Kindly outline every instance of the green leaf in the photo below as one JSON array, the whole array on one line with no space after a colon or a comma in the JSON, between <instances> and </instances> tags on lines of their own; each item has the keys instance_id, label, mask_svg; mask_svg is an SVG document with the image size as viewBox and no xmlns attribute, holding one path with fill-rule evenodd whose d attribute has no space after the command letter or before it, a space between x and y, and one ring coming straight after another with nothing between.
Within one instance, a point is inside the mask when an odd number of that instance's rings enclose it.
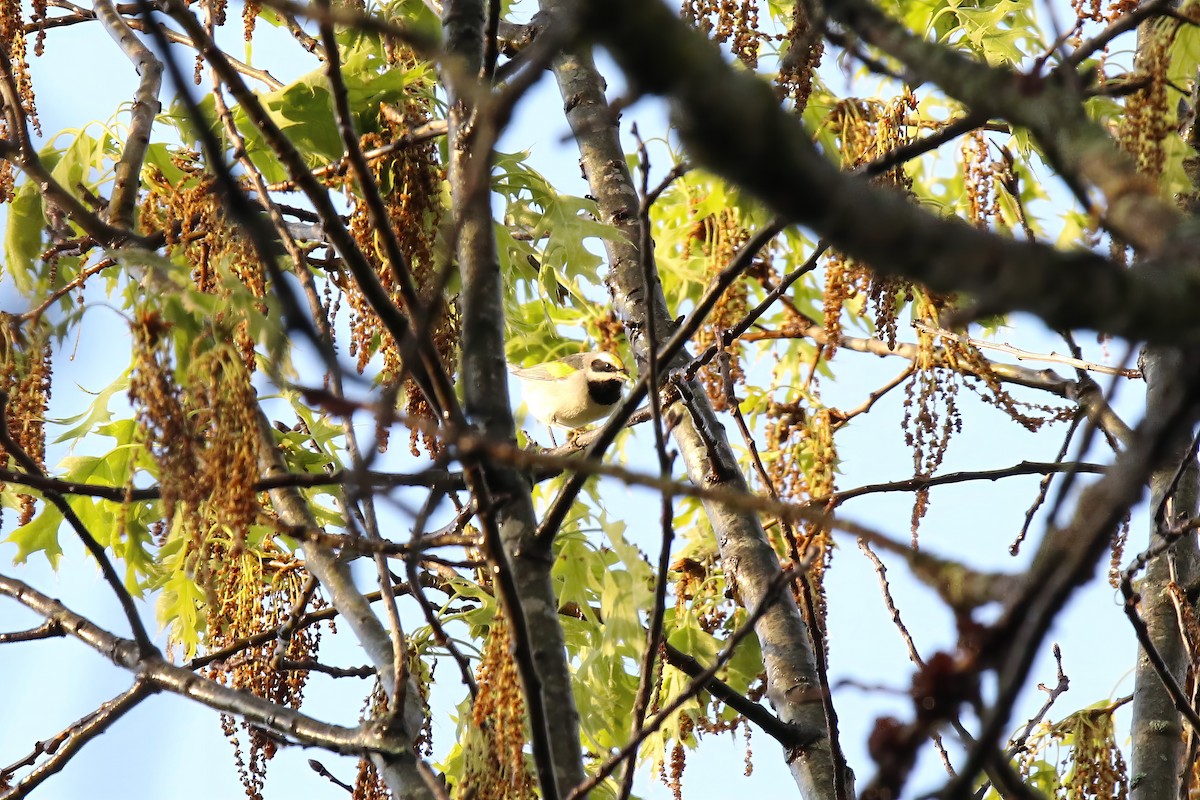
<instances>
[{"instance_id":1,"label":"green leaf","mask_svg":"<svg viewBox=\"0 0 1200 800\"><path fill-rule=\"evenodd\" d=\"M44 555L52 568L57 569L59 560L63 552L58 542L58 532L64 518L61 512L54 506L47 504L40 513L29 523L14 530L8 537L8 541L15 543L18 547L18 551L13 560L15 564L24 564L30 555L39 552Z\"/></svg>"},{"instance_id":2,"label":"green leaf","mask_svg":"<svg viewBox=\"0 0 1200 800\"><path fill-rule=\"evenodd\" d=\"M68 136L71 140L70 145L60 152L60 159L50 172L54 177L68 192L74 192L79 185L91 185L89 178L94 172L103 169L105 153L102 141L82 130L64 131L62 135Z\"/></svg>"},{"instance_id":3,"label":"green leaf","mask_svg":"<svg viewBox=\"0 0 1200 800\"><path fill-rule=\"evenodd\" d=\"M185 659L195 656L205 624L204 616L200 612L206 601L204 592L187 573L183 542L177 538L164 546L162 560L167 570L165 580L161 582L157 616L167 629L170 640L183 646Z\"/></svg>"},{"instance_id":4,"label":"green leaf","mask_svg":"<svg viewBox=\"0 0 1200 800\"><path fill-rule=\"evenodd\" d=\"M198 179L178 167L173 158L177 151L176 147L163 143L156 142L149 145L145 159L145 168L154 167L158 169L170 186L179 188Z\"/></svg>"},{"instance_id":5,"label":"green leaf","mask_svg":"<svg viewBox=\"0 0 1200 800\"><path fill-rule=\"evenodd\" d=\"M60 425L74 425L53 441L59 443L70 440L79 440L112 419L112 413L108 410L109 402L116 393L125 391L128 386L128 372L97 394L87 411L75 416L51 421ZM111 432L104 435L113 435Z\"/></svg>"},{"instance_id":6,"label":"green leaf","mask_svg":"<svg viewBox=\"0 0 1200 800\"><path fill-rule=\"evenodd\" d=\"M19 185L8 208L8 217L5 238L5 261L4 270L0 270L0 280L6 270L12 277L17 290L24 295L32 294L36 280L36 273L44 247L43 233L46 223L43 210L42 196L33 182L26 180Z\"/></svg>"}]
</instances>

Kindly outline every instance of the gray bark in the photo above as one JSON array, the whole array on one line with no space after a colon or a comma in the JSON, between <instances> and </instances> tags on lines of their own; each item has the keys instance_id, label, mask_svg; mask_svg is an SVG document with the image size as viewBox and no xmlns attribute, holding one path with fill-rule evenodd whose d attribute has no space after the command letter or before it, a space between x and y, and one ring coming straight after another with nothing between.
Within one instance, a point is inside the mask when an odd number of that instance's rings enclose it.
<instances>
[{"instance_id":1,"label":"gray bark","mask_svg":"<svg viewBox=\"0 0 1200 800\"><path fill-rule=\"evenodd\" d=\"M1181 717L1145 651L1139 647L1133 700L1131 800L1156 800L1179 797L1181 770L1191 766L1185 763ZM1184 686L1189 657L1182 637L1177 611L1167 588L1172 579L1186 589L1196 581L1199 560L1195 535L1190 535L1148 563L1141 585L1139 610L1155 648L1179 684ZM1180 460L1188 456L1189 441L1184 437L1172 443L1170 458L1150 476L1150 509L1164 508L1162 526L1168 528L1196 515L1198 486L1196 465L1192 460L1171 490ZM1180 360L1177 351L1152 349L1143 356L1143 367L1147 382L1147 415L1155 415L1178 371ZM1148 547L1152 548L1164 543L1159 527L1152 518Z\"/></svg>"},{"instance_id":2,"label":"gray bark","mask_svg":"<svg viewBox=\"0 0 1200 800\"><path fill-rule=\"evenodd\" d=\"M448 51L458 58L454 70L444 70L451 97L449 173L462 287L462 376L464 413L470 423L480 427L491 440L509 442L515 440L515 425L508 393L504 340L503 283L494 237L489 180L493 121L486 106L471 107L465 98L472 95L457 83L479 73L482 54L484 7L480 0L450 0L445 4L444 23ZM467 464L468 482L482 511L483 526L494 525L503 551L488 553L492 560L504 560L509 575L497 575L498 593L513 624L514 646L534 736L533 749L543 796L558 798L585 779L578 717L550 573L553 562L532 546L536 530L529 478L513 467L484 463L481 477ZM551 768L547 770L541 748L548 746ZM510 576L513 596L499 584Z\"/></svg>"},{"instance_id":3,"label":"gray bark","mask_svg":"<svg viewBox=\"0 0 1200 800\"><path fill-rule=\"evenodd\" d=\"M615 309L625 322L631 345L641 369L646 369L646 331L653 324L659 344L668 338L672 323L659 280L646 286L639 247L638 197L621 148L616 122L604 95L605 83L588 56L565 53L552 64L592 196L599 202L601 220L613 225L625 235L604 240L611 267L608 282ZM794 778L805 800L830 800L835 797L834 765L810 638L791 593L784 592L756 626L768 677L768 698L783 721L817 735L814 743L784 754ZM753 609L782 570L757 517L714 502L704 503L718 540L723 567L737 584L743 605ZM705 487L749 491L736 459L703 389L695 384L693 411L672 432L692 481ZM540 7L549 18L566 11L557 0L541 0ZM682 352L672 365L662 365L659 369L685 364L690 357ZM851 786L848 769L844 785Z\"/></svg>"},{"instance_id":4,"label":"gray bark","mask_svg":"<svg viewBox=\"0 0 1200 800\"><path fill-rule=\"evenodd\" d=\"M356 637L378 673L381 682L389 697L395 693L395 680L393 650L389 634L353 581L348 564L328 548L316 543L305 544L306 567L328 592L331 601ZM404 751L398 756L375 755L371 759L395 800L432 800L434 796L419 770L411 740L419 732L423 719L419 692L411 677L405 695L403 731L383 732L383 736ZM318 528L310 508L295 488L280 488L269 491L273 508L285 524L301 528ZM259 430L260 469L264 478L287 474L288 470L276 445L269 420L260 411Z\"/></svg>"}]
</instances>

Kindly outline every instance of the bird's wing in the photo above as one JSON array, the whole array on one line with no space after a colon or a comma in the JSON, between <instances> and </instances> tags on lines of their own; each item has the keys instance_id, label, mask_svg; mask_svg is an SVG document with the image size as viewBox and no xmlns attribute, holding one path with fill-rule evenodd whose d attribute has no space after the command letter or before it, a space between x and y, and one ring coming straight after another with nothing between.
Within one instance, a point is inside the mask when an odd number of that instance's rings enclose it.
<instances>
[{"instance_id":1,"label":"bird's wing","mask_svg":"<svg viewBox=\"0 0 1200 800\"><path fill-rule=\"evenodd\" d=\"M521 379L549 381L568 377L579 371L579 367L573 366L564 360L554 361L523 368L509 365L509 371Z\"/></svg>"}]
</instances>

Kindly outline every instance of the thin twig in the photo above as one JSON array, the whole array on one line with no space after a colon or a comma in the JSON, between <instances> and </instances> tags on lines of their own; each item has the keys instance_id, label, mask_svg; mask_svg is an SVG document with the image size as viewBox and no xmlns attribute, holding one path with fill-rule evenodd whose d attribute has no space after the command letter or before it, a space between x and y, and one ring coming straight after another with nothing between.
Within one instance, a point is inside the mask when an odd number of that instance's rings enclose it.
<instances>
[{"instance_id":1,"label":"thin twig","mask_svg":"<svg viewBox=\"0 0 1200 800\"><path fill-rule=\"evenodd\" d=\"M923 138L905 143L854 169L852 173L872 177L878 176L906 162L933 150L985 124L988 120L982 115L970 113L946 123L935 132Z\"/></svg>"},{"instance_id":2,"label":"thin twig","mask_svg":"<svg viewBox=\"0 0 1200 800\"><path fill-rule=\"evenodd\" d=\"M342 781L335 776L320 762L315 759L309 759L307 763L312 770L318 775L325 778L336 786L350 793L354 792L355 787Z\"/></svg>"},{"instance_id":3,"label":"thin twig","mask_svg":"<svg viewBox=\"0 0 1200 800\"><path fill-rule=\"evenodd\" d=\"M836 410L833 414L834 429L836 430L844 426L851 420L870 411L878 401L903 383L917 371L916 363L910 363L899 374L879 388L870 392L866 400L858 406L847 411Z\"/></svg>"},{"instance_id":4,"label":"thin twig","mask_svg":"<svg viewBox=\"0 0 1200 800\"><path fill-rule=\"evenodd\" d=\"M1141 648L1157 674L1176 709L1194 730L1200 733L1200 715L1189 701L1186 694L1155 644L1145 622L1138 613L1137 606L1140 600L1140 593L1134 591L1132 584L1134 576L1144 568L1150 560L1166 552L1182 539L1178 536L1169 536L1164 532L1164 540L1157 546L1142 552L1124 572L1120 584L1120 589L1124 600L1123 609L1133 628Z\"/></svg>"},{"instance_id":5,"label":"thin twig","mask_svg":"<svg viewBox=\"0 0 1200 800\"><path fill-rule=\"evenodd\" d=\"M894 599L887 576L887 568L865 540L859 539L858 545L873 566L877 574L881 593L894 625L900 634L905 645L911 662L920 669L925 668L925 662L920 655L910 632L904 623ZM954 770L948 754L943 743L939 732L933 732L933 740L945 767L949 774L954 775Z\"/></svg>"},{"instance_id":6,"label":"thin twig","mask_svg":"<svg viewBox=\"0 0 1200 800\"><path fill-rule=\"evenodd\" d=\"M1095 36L1082 43L1064 59L1056 69L1064 72L1077 70L1080 65L1098 51L1106 48L1111 41L1121 35L1136 28L1147 18L1168 13L1174 4L1174 0L1146 0L1115 20Z\"/></svg>"},{"instance_id":7,"label":"thin twig","mask_svg":"<svg viewBox=\"0 0 1200 800\"><path fill-rule=\"evenodd\" d=\"M350 165L378 236L382 237L391 270L403 289L411 314L419 307L408 264L402 253L397 233L391 223L378 186L362 153L359 137L354 129L347 88L341 66L340 52L332 21L323 17L319 24L320 36L326 52L326 73L330 87L338 129ZM408 646L395 598L386 557L382 554L375 554L374 558L388 622L388 629L391 640L395 688L388 700L388 718L392 720L402 719L408 690ZM369 538L381 541L371 497L357 489L361 485L357 481L350 484L352 498L361 504ZM347 419L346 426L352 445L351 453L356 473L365 472L365 465L352 428ZM330 0L318 0L316 6L324 15L333 12ZM404 363L409 362L414 354L411 347L407 352L402 349L401 358Z\"/></svg>"},{"instance_id":8,"label":"thin twig","mask_svg":"<svg viewBox=\"0 0 1200 800\"><path fill-rule=\"evenodd\" d=\"M441 51L436 38L350 6L333 6L323 3L308 4L289 0L262 0L261 4L287 15L307 18L325 24L392 37L413 49L418 56L437 62L441 55ZM326 45L326 58L330 55Z\"/></svg>"},{"instance_id":9,"label":"thin twig","mask_svg":"<svg viewBox=\"0 0 1200 800\"><path fill-rule=\"evenodd\" d=\"M664 494L660 498L660 547L655 585L654 602L646 634L645 648L642 656L632 715L632 728L635 734L644 723L652 692L657 658L662 640L662 628L665 615L667 580L671 557L671 546L675 538L672 497ZM660 474L667 476L671 474L673 458L668 452L663 422L660 366L657 353L658 343L654 324L646 328L647 372L650 386L649 403L655 450ZM649 188L649 154L635 124L632 133L638 144L641 191L639 214L640 241L639 252L645 285L652 285L656 271L651 234L650 212L652 201ZM636 748L624 765L618 800L627 800L631 794L636 766Z\"/></svg>"},{"instance_id":10,"label":"thin twig","mask_svg":"<svg viewBox=\"0 0 1200 800\"><path fill-rule=\"evenodd\" d=\"M437 643L446 648L459 669L463 684L467 687L473 700L478 694L478 686L473 674L469 660L459 649L452 639L446 632L436 611L425 595L418 576L416 559L408 558L405 562L410 592L417 601ZM430 493L414 523L411 544L419 545L425 537L424 530L430 516L445 494L434 491ZM460 512L456 521L464 524L467 514L473 514L473 510L469 508L465 514Z\"/></svg>"},{"instance_id":11,"label":"thin twig","mask_svg":"<svg viewBox=\"0 0 1200 800\"><path fill-rule=\"evenodd\" d=\"M119 502L141 502L162 499L162 489L158 485L128 490L124 487L64 480L44 475L0 468L0 481L17 484L44 492L55 492L65 495L89 496ZM378 472L374 471L366 473L365 484L379 488L428 487L456 488L462 485L462 477L436 468L410 474ZM351 471L337 470L330 473L290 473L259 479L252 488L257 492L280 488L311 488L340 485L360 478Z\"/></svg>"},{"instance_id":12,"label":"thin twig","mask_svg":"<svg viewBox=\"0 0 1200 800\"><path fill-rule=\"evenodd\" d=\"M446 135L448 128L447 121L434 119L426 122L406 132L384 145L363 151L364 158L370 163L393 155L409 147ZM348 158L344 156L320 168L311 169L312 176L319 178L342 175L349 168ZM268 185L267 189L271 192L289 192L297 190L297 183L291 179ZM314 215L313 221L318 221L319 217Z\"/></svg>"},{"instance_id":13,"label":"thin twig","mask_svg":"<svg viewBox=\"0 0 1200 800\"><path fill-rule=\"evenodd\" d=\"M119 264L118 260L111 258L104 258L92 266L82 270L71 280L62 286L49 293L39 305L19 315L19 320L23 323L36 323L50 306L74 289L82 287L89 278L98 273Z\"/></svg>"},{"instance_id":14,"label":"thin twig","mask_svg":"<svg viewBox=\"0 0 1200 800\"><path fill-rule=\"evenodd\" d=\"M1031 360L1052 363L1059 363L1087 371L1133 379L1137 379L1143 377L1140 370L1104 365L1056 353L1040 353L1022 349L1003 343L995 343L957 333L916 321L913 326L918 329L961 344L983 349L989 349L1013 355L1018 361Z\"/></svg>"},{"instance_id":15,"label":"thin twig","mask_svg":"<svg viewBox=\"0 0 1200 800\"><path fill-rule=\"evenodd\" d=\"M30 629L8 633L0 633L0 644L5 644L64 637L68 634L57 621L48 620L40 625Z\"/></svg>"},{"instance_id":16,"label":"thin twig","mask_svg":"<svg viewBox=\"0 0 1200 800\"><path fill-rule=\"evenodd\" d=\"M43 495L61 514L96 561L106 582L115 594L128 622L141 655L147 658L157 652L138 613L131 595L102 546L92 534L61 493L53 491L43 491ZM44 475L42 468L12 437L8 427L7 407L10 398L6 391L0 391L0 445L8 456L16 460L28 474Z\"/></svg>"},{"instance_id":17,"label":"thin twig","mask_svg":"<svg viewBox=\"0 0 1200 800\"><path fill-rule=\"evenodd\" d=\"M1010 467L991 470L964 471L934 476L920 476L898 481L867 485L818 497L810 498L804 505L808 507L824 506L828 504L839 505L848 500L871 494L898 492L912 492L936 486L983 480L990 481L1011 477L1034 474L1052 474L1070 472L1077 472L1102 474L1108 469L1104 465L1081 462L1034 462L1024 461Z\"/></svg>"},{"instance_id":18,"label":"thin twig","mask_svg":"<svg viewBox=\"0 0 1200 800\"><path fill-rule=\"evenodd\" d=\"M71 10L69 15L50 17L42 21L26 24L23 29L27 35L45 29L49 29L96 21L98 15L92 10L64 0L49 0L47 6ZM267 70L256 68L231 57L230 61L238 70L242 74L259 81L272 91L283 88L285 84L272 76ZM134 30L145 31L141 20L128 17L128 14L137 13L138 7L136 3L116 4L116 11L122 16L124 23ZM194 49L192 41L187 37L173 30L167 29L166 34L171 42Z\"/></svg>"},{"instance_id":19,"label":"thin twig","mask_svg":"<svg viewBox=\"0 0 1200 800\"><path fill-rule=\"evenodd\" d=\"M293 603L282 623L276 629L276 642L271 659L271 668L278 671L286 656L286 652L292 638L299 626L306 608L317 588L318 582L314 575L309 574L301 588L299 595Z\"/></svg>"},{"instance_id":20,"label":"thin twig","mask_svg":"<svg viewBox=\"0 0 1200 800\"><path fill-rule=\"evenodd\" d=\"M284 658L279 665L279 669L291 671L309 671L320 672L336 678L343 677L366 678L377 676L377 671L374 667L367 665L359 667L348 668L338 667L321 663L311 659L293 660Z\"/></svg>"},{"instance_id":21,"label":"thin twig","mask_svg":"<svg viewBox=\"0 0 1200 800\"><path fill-rule=\"evenodd\" d=\"M795 282L815 269L820 259L828 249L829 245L823 239L800 267L790 273L735 325L725 332L723 343L714 343L694 358L685 371L688 378L694 377L700 368L711 361L718 351L718 344L728 346L735 339L742 337L767 310L783 297ZM680 330L687 330L688 338L697 331L702 320L692 321L695 311L683 324Z\"/></svg>"},{"instance_id":22,"label":"thin twig","mask_svg":"<svg viewBox=\"0 0 1200 800\"><path fill-rule=\"evenodd\" d=\"M1027 536L1036 512L1045 502L1053 477L1057 473L1047 472L1039 483L1039 489L1034 501L1026 511L1022 527L1009 548L1009 553L1014 557L1018 555L1022 544ZM1054 462L1062 463L1069 449L1070 444L1084 417L1082 413L1077 413L1072 419Z\"/></svg>"},{"instance_id":23,"label":"thin twig","mask_svg":"<svg viewBox=\"0 0 1200 800\"><path fill-rule=\"evenodd\" d=\"M1063 669L1061 650L1057 642L1052 647L1052 652L1056 662L1056 682L1054 687L1048 687L1040 683L1038 688L1047 693L1047 697L1041 708L1029 719L1019 735L1014 736L1007 753L1009 760L1027 748L1028 739L1036 725L1044 719L1057 699L1069 689L1070 680Z\"/></svg>"},{"instance_id":24,"label":"thin twig","mask_svg":"<svg viewBox=\"0 0 1200 800\"><path fill-rule=\"evenodd\" d=\"M71 725L49 741L39 742L33 753L24 761L0 771L0 786L6 785L16 768L32 763L42 753L52 754L28 774L15 786L3 793L4 800L20 800L28 795L49 777L62 770L73 757L90 741L103 733L157 689L150 683L138 677L130 688Z\"/></svg>"}]
</instances>

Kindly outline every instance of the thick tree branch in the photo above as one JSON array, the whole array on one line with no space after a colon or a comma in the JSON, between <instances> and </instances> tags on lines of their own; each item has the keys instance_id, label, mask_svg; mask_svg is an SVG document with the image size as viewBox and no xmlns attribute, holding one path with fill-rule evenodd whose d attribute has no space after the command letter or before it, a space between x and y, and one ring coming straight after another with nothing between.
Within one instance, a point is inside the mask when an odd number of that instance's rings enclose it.
<instances>
[{"instance_id":1,"label":"thick tree branch","mask_svg":"<svg viewBox=\"0 0 1200 800\"><path fill-rule=\"evenodd\" d=\"M484 71L485 8L482 0L450 0L444 4L443 22L448 56L442 73L451 100L449 177L456 235L455 246L462 282L462 372L464 407L468 418L491 441L509 443L516 440L504 348L505 328L504 288L494 234L489 175L495 138L509 107L498 100L478 78ZM464 459L465 474L484 533L485 552L514 640L513 650L528 715L535 768L542 795L549 800L558 800L566 789L584 779L578 717L550 570L553 562L532 545L537 530L529 480L517 470L496 462L485 452Z\"/></svg>"},{"instance_id":2,"label":"thick tree branch","mask_svg":"<svg viewBox=\"0 0 1200 800\"><path fill-rule=\"evenodd\" d=\"M553 65L592 197L597 199L601 221L613 225L622 235L604 239L610 265L608 283L615 310L625 323L630 345L641 366L646 365L647 331L653 325L655 341L669 341L667 348L680 347L680 354L662 358L664 369L683 367L689 360L675 331L659 281L647 285L639 244L638 199L620 144L614 116L604 96L604 83L590 59L577 52L565 52ZM768 673L768 697L784 723L825 732L826 722L811 641L791 593L772 603L756 627ZM722 561L736 583L746 608L757 606L782 569L757 517L722 501L704 503L719 544ZM719 488L727 496L751 496L723 430L702 391L690 392L696 399L672 432L692 482L698 487ZM839 771L826 734L807 746L787 753L789 767L806 800L829 800L835 796L835 771ZM600 35L627 14L640 15L642 3L594 3L581 23L581 29ZM615 416L589 450L589 454L602 452L621 423ZM573 5L557 0L542 0L539 7L551 17L569 12ZM660 48L659 31L643 30L636 47ZM649 2L673 28L682 24L665 8ZM546 519L540 536L544 543L558 528ZM645 391L647 377L643 374L632 396ZM738 135L727 140L726 146L747 134L740 124Z\"/></svg>"},{"instance_id":3,"label":"thick tree branch","mask_svg":"<svg viewBox=\"0 0 1200 800\"><path fill-rule=\"evenodd\" d=\"M128 670L153 687L182 695L222 712L235 715L289 740L324 748L337 753L352 755L382 754L391 757L411 756L411 752L371 726L351 728L324 723L286 707L275 704L249 693L235 690L164 661L158 653L143 654L135 642L115 636L19 580L0 575L0 594L8 596L49 620L57 621L72 635L120 667Z\"/></svg>"},{"instance_id":4,"label":"thick tree branch","mask_svg":"<svg viewBox=\"0 0 1200 800\"><path fill-rule=\"evenodd\" d=\"M373 613L368 600L355 586L348 564L340 559L334 551L318 544L306 548L306 566L326 589L333 604L345 619L377 671L385 691L392 697L397 692L392 645L388 632ZM403 693L406 699L403 723L401 732L389 731L385 733L394 751L389 755L381 754L373 760L397 800L427 800L434 795L417 767L418 759L410 748L412 739L420 729L423 716L417 690L409 685ZM269 494L278 517L287 525L305 529L318 527L305 500L295 488L273 488ZM273 431L266 417L259 413L259 451L260 471L267 479L287 472L287 467L275 442Z\"/></svg>"},{"instance_id":5,"label":"thick tree branch","mask_svg":"<svg viewBox=\"0 0 1200 800\"><path fill-rule=\"evenodd\" d=\"M866 0L833 0L826 5L831 16L866 41L899 60L920 77L937 83L946 93L966 104L973 113L989 118L1002 118L1031 131L1042 145L1049 160L1067 180L1079 179L1100 192L1107 202L1105 221L1123 237L1148 255L1159 253L1177 233L1182 217L1173 205L1160 196L1158 184L1140 175L1133 160L1120 150L1102 126L1088 117L1080 94L1078 77L1070 66L1048 76L1020 74L976 60L956 49L921 39Z\"/></svg>"},{"instance_id":6,"label":"thick tree branch","mask_svg":"<svg viewBox=\"0 0 1200 800\"><path fill-rule=\"evenodd\" d=\"M1091 328L1130 338L1192 341L1200 338L1200 320L1193 312L1200 303L1200 271L1194 264L1195 246L1164 247L1176 233L1180 216L1138 186L1105 132L1070 115L1078 112L1055 111L1040 127L1063 127L1063 146L1079 147L1070 160L1113 197L1108 215L1144 233L1134 239L1160 252L1162 264L1134 272L1090 252L1064 253L1044 245L1001 238L957 220L940 219L893 193L839 171L818 151L796 117L781 109L771 88L756 76L728 67L715 47L659 3L636 0L593 0L587 4L586 28L606 46L638 86L673 99L676 124L692 158L756 195L787 220L807 225L842 251L869 264L880 273L908 278L942 293L964 292L974 296L978 314L1025 310L1038 315L1055 329ZM1027 102L1018 80L1006 83L992 77L978 92L993 99L973 110L994 117L1013 104ZM1035 109L1079 107L1078 98L1043 81ZM955 55L951 65L977 75L979 65ZM1182 268L1166 269L1167 262L1178 262Z\"/></svg>"},{"instance_id":7,"label":"thick tree branch","mask_svg":"<svg viewBox=\"0 0 1200 800\"><path fill-rule=\"evenodd\" d=\"M130 124L121 158L117 164L107 217L111 224L124 229L131 229L133 225L141 172L150 142L150 135L155 118L161 107L158 97L161 86L163 67L162 63L136 36L110 0L96 0L94 5L97 18L135 66L140 78L130 111Z\"/></svg>"}]
</instances>

